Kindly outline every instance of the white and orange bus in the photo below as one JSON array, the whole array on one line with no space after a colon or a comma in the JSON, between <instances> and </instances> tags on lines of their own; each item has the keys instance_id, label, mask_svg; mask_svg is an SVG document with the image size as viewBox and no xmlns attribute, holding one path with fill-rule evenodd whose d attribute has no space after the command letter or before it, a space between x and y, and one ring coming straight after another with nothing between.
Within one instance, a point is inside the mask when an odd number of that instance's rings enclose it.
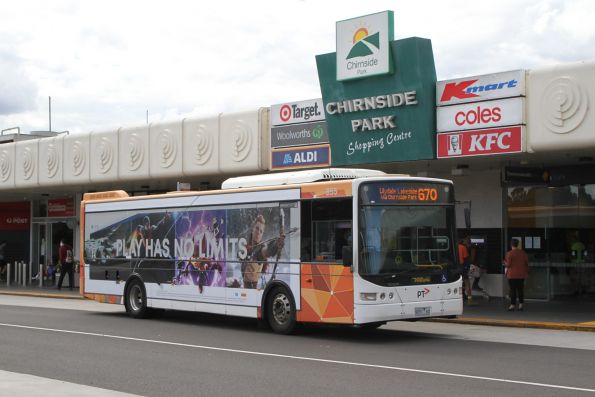
<instances>
[{"instance_id":1,"label":"white and orange bus","mask_svg":"<svg viewBox=\"0 0 595 397\"><path fill-rule=\"evenodd\" d=\"M132 317L145 317L154 309L187 310L257 318L268 322L275 332L290 333L297 323L334 323L373 327L389 321L454 316L462 313L461 277L457 269L455 231L455 203L452 181L385 174L379 171L355 169L324 169L233 178L224 182L220 191L176 192L150 196L130 197L123 191L85 193L81 208L81 283L84 296L104 302L123 304Z\"/></svg>"}]
</instances>

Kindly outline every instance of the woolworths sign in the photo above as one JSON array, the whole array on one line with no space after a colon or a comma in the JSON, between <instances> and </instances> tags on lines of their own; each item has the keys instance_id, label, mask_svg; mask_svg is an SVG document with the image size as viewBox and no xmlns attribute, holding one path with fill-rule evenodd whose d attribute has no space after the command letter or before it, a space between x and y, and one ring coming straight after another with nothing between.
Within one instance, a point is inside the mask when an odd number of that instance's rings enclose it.
<instances>
[{"instance_id":1,"label":"woolworths sign","mask_svg":"<svg viewBox=\"0 0 595 397\"><path fill-rule=\"evenodd\" d=\"M316 58L331 150L333 166L426 159L434 159L435 143L435 95L436 75L430 39L409 38L389 42L390 63L394 66L394 73L339 82L337 69L339 52L319 55Z\"/></svg>"}]
</instances>

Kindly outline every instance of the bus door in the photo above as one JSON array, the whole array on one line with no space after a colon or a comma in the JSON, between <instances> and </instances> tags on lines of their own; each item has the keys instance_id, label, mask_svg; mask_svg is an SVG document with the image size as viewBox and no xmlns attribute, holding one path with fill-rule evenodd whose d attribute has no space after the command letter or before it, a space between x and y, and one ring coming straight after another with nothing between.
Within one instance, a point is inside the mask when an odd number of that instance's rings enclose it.
<instances>
[{"instance_id":1,"label":"bus door","mask_svg":"<svg viewBox=\"0 0 595 397\"><path fill-rule=\"evenodd\" d=\"M302 310L298 314L298 320L306 322L347 323L353 323L353 275L349 260L344 260L343 255L352 255L353 248L352 241L352 198L342 198L340 199L308 200L302 202L301 296Z\"/></svg>"}]
</instances>

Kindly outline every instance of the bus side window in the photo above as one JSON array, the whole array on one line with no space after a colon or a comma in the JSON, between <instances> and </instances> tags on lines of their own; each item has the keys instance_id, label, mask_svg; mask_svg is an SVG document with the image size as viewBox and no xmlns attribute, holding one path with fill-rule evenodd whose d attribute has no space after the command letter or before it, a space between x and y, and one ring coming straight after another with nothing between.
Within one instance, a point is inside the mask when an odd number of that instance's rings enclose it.
<instances>
[{"instance_id":1,"label":"bus side window","mask_svg":"<svg viewBox=\"0 0 595 397\"><path fill-rule=\"evenodd\" d=\"M309 225L304 227L310 229L309 242L311 242L310 252L312 253L311 260L317 262L342 263L342 257L343 247L352 245L352 198L342 199L327 199L313 200L308 202L310 215ZM306 213L304 204L302 207L304 215ZM305 218L301 220L305 223Z\"/></svg>"},{"instance_id":2,"label":"bus side window","mask_svg":"<svg viewBox=\"0 0 595 397\"><path fill-rule=\"evenodd\" d=\"M301 225L300 229L301 239L300 256L301 262L310 262L312 259L312 234L311 225L312 205L312 201L303 201L301 204Z\"/></svg>"}]
</instances>

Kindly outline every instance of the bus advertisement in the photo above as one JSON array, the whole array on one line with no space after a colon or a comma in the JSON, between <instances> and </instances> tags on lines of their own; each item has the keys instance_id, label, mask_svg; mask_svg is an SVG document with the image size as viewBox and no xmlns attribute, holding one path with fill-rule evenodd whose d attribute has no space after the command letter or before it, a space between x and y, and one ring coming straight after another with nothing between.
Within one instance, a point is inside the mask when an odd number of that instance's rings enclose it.
<instances>
[{"instance_id":1,"label":"bus advertisement","mask_svg":"<svg viewBox=\"0 0 595 397\"><path fill-rule=\"evenodd\" d=\"M256 318L266 321L276 333L291 333L297 323L332 323L374 327L389 321L454 316L462 313L462 292L455 251L454 191L451 181L384 174L377 171L327 169L323 171L306 171L229 179L220 191L176 192L159 195L132 197L121 191L85 194L81 207L81 273L83 295L98 301L123 304L132 317L145 317L156 309L187 310Z\"/></svg>"}]
</instances>

